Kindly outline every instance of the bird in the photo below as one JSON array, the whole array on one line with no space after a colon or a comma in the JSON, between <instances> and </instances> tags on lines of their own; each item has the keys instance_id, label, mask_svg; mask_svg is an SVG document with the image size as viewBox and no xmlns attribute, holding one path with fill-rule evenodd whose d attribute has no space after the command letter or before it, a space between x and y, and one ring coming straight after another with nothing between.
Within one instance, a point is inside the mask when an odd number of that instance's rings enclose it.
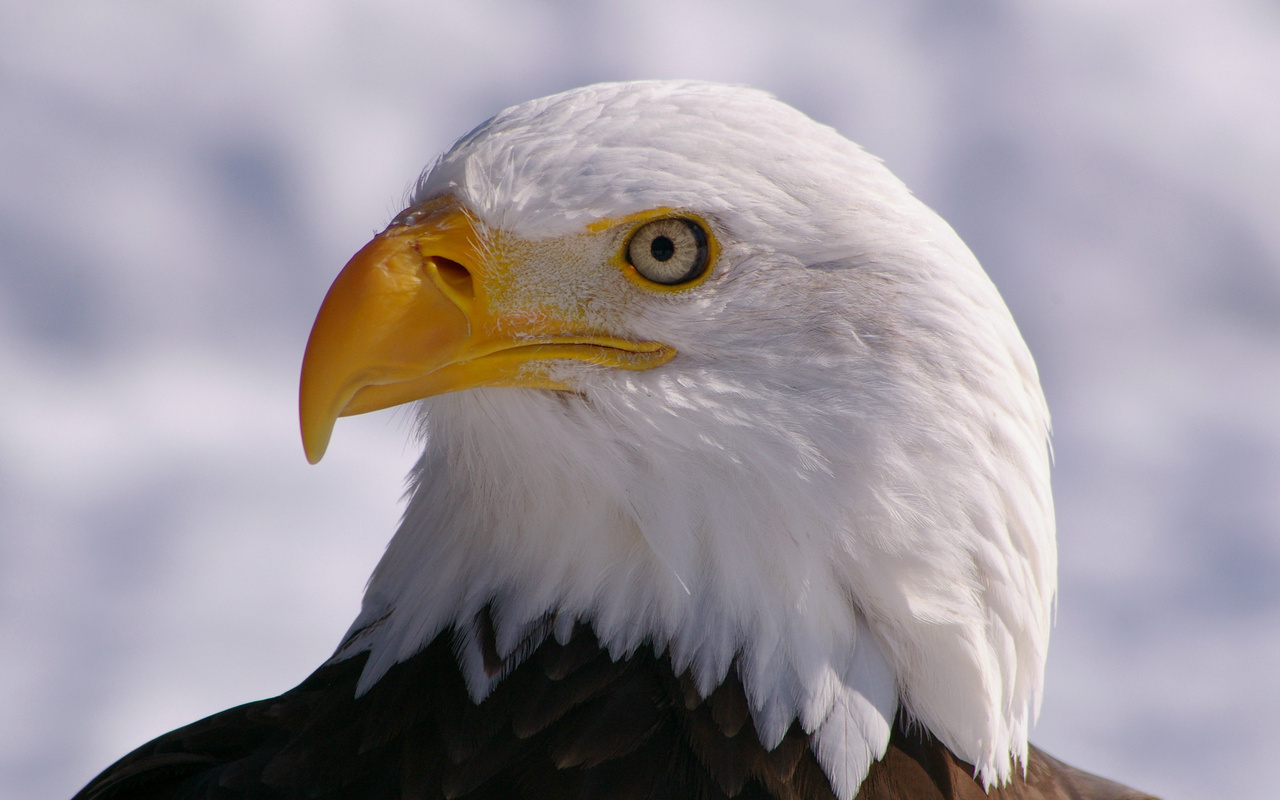
<instances>
[{"instance_id":1,"label":"bird","mask_svg":"<svg viewBox=\"0 0 1280 800\"><path fill-rule=\"evenodd\" d=\"M305 456L320 460L338 418L414 402L422 454L410 472L404 516L368 583L360 612L331 658L290 692L223 712L159 737L104 770L75 799L164 798L778 798L1141 798L1150 796L1066 765L1027 742L1039 709L1057 585L1048 410L1031 354L998 290L957 234L878 160L842 135L761 90L706 82L658 80L591 85L509 107L463 136L419 176L404 210L342 269L321 305L304 354L298 404Z\"/></svg>"}]
</instances>

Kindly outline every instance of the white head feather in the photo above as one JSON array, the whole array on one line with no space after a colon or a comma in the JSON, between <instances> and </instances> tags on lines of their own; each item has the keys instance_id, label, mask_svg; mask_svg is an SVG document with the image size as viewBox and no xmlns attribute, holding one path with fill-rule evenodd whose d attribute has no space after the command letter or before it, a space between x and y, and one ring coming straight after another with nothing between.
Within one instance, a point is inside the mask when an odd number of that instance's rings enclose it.
<instances>
[{"instance_id":1,"label":"white head feather","mask_svg":"<svg viewBox=\"0 0 1280 800\"><path fill-rule=\"evenodd\" d=\"M798 718L839 797L848 799L887 745L898 704L977 770L987 785L1009 779L1013 760L1026 761L1028 727L1038 710L1056 579L1055 535L1049 479L1048 416L1032 359L996 289L955 233L872 157L828 128L758 91L688 81L594 85L507 109L463 138L420 179L414 204L449 192L485 224L533 240L576 234L591 222L662 206L692 211L711 221L723 249L713 276L695 290L618 311L620 334L664 342L679 352L669 363L638 373L570 364L577 396L522 389L482 389L422 402L426 448L416 468L405 519L373 576L351 636L334 658L370 651L362 689L451 625L469 633L481 608L491 606L499 651L513 665L550 629L563 638L574 620L587 622L616 657L644 645L669 652L677 670L689 668L705 694L736 667L745 686L760 741L773 747ZM460 655L473 698L484 698L495 683L470 645Z\"/></svg>"}]
</instances>

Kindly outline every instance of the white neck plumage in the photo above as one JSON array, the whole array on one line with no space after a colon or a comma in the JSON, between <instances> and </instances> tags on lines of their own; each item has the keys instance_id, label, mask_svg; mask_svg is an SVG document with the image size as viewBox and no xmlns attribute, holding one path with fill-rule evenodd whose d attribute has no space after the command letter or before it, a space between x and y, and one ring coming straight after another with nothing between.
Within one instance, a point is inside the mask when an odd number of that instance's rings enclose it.
<instances>
[{"instance_id":1,"label":"white neck plumage","mask_svg":"<svg viewBox=\"0 0 1280 800\"><path fill-rule=\"evenodd\" d=\"M1054 570L1053 552L1037 545L1052 531L1042 430L985 425L983 417L957 411L950 426L903 427L865 410L885 402L899 403L904 420L918 404L954 403L955 396L993 402L971 375L954 374L955 386L849 387L845 403L818 389L782 392L758 375L730 376L688 358L678 373L580 374L580 395L513 389L480 390L431 399L425 413L426 449L416 469L405 519L373 576L351 636L334 658L370 650L361 691L450 626L471 635L482 608L492 615L498 653L513 666L548 632L564 639L576 620L588 623L616 659L644 646L667 652L677 673L689 669L705 697L736 667L746 691L760 742L772 748L798 719L839 796L849 798L887 744L898 703L976 769L989 785L1009 778L1012 758L1025 758L1027 729L1038 705ZM486 672L475 635L459 657L473 699L480 702L503 676ZM990 440L1003 458L984 457ZM1024 398L1034 412L1039 390Z\"/></svg>"}]
</instances>

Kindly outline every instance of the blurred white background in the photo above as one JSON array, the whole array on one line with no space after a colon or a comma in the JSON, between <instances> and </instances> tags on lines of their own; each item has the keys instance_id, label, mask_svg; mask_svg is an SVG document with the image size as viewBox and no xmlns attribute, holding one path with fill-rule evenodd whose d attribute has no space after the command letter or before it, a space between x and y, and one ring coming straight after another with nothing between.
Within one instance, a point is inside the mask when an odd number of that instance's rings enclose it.
<instances>
[{"instance_id":1,"label":"blurred white background","mask_svg":"<svg viewBox=\"0 0 1280 800\"><path fill-rule=\"evenodd\" d=\"M1000 286L1037 357L1054 414L1062 583L1044 710L1032 740L1064 760L1171 798L1273 798L1280 706L1280 6L1273 0L1097 0L1009 2L643 2L185 2L8 0L0 9L0 798L65 799L108 763L159 733L232 705L283 692L327 657L357 609L363 583L397 522L402 478L415 454L403 411L342 421L324 463L307 467L295 427L295 380L311 318L337 269L394 214L416 173L457 136L511 103L598 80L689 76L761 86L866 146L956 227Z\"/></svg>"}]
</instances>

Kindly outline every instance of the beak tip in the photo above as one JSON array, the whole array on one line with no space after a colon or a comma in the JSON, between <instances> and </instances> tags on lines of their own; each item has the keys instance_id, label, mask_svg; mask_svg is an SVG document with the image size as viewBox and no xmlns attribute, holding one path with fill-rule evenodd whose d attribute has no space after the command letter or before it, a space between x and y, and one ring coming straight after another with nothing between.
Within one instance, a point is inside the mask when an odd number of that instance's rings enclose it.
<instances>
[{"instance_id":1,"label":"beak tip","mask_svg":"<svg viewBox=\"0 0 1280 800\"><path fill-rule=\"evenodd\" d=\"M323 382L324 373L314 368L313 348L310 341L304 357L298 392L298 416L303 447L308 462L313 465L318 463L326 453L332 434L339 413L324 402L324 397L334 395Z\"/></svg>"},{"instance_id":2,"label":"beak tip","mask_svg":"<svg viewBox=\"0 0 1280 800\"><path fill-rule=\"evenodd\" d=\"M309 441L304 433L303 440L304 453L308 462L313 465L318 464L322 459L326 452L328 443L327 439L323 442Z\"/></svg>"},{"instance_id":3,"label":"beak tip","mask_svg":"<svg viewBox=\"0 0 1280 800\"><path fill-rule=\"evenodd\" d=\"M324 419L319 419L320 415L308 414L304 406L300 411L300 430L304 452L308 462L313 465L320 462L327 450L337 415L329 415Z\"/></svg>"}]
</instances>

